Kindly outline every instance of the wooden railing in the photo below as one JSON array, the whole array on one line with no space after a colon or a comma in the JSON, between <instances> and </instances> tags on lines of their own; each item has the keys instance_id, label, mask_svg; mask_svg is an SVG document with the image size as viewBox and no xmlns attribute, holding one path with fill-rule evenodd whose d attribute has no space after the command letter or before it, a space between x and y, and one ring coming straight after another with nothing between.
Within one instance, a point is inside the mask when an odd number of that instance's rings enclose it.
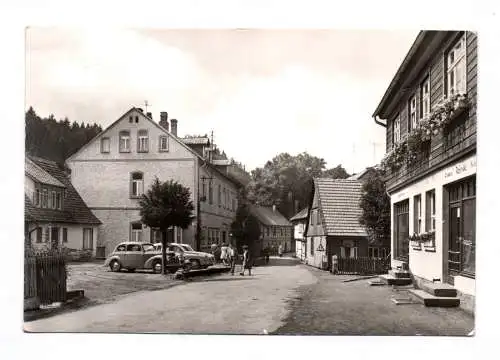
<instances>
[{"instance_id":1,"label":"wooden railing","mask_svg":"<svg viewBox=\"0 0 500 360\"><path fill-rule=\"evenodd\" d=\"M430 151L419 159L411 163L405 163L399 170L389 173L386 177L386 186L389 189L432 171L442 165L446 164L447 160L460 153L475 147L476 143L476 122L468 121L462 125L457 127L441 137L440 141L432 143L432 147Z\"/></svg>"}]
</instances>

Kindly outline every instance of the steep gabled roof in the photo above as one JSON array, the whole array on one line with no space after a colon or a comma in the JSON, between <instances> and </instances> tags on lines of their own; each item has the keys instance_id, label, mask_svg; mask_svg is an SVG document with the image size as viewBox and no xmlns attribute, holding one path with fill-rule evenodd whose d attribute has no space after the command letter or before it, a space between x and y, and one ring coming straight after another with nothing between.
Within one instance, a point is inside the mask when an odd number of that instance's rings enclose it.
<instances>
[{"instance_id":1,"label":"steep gabled roof","mask_svg":"<svg viewBox=\"0 0 500 360\"><path fill-rule=\"evenodd\" d=\"M87 224L96 225L101 224L100 220L92 213L71 183L69 178L66 173L56 162L49 160L36 157L29 157L30 160L64 185L66 190L66 195L63 201L63 211L59 210L47 209L36 207L32 204L29 198L25 194L25 215L33 221L52 222L58 222L78 224Z\"/></svg>"},{"instance_id":2,"label":"steep gabled roof","mask_svg":"<svg viewBox=\"0 0 500 360\"><path fill-rule=\"evenodd\" d=\"M358 222L362 214L362 210L359 205L362 194L362 182L357 180L318 178L314 182L315 189L318 193L323 217L326 234L332 236L367 236L365 228Z\"/></svg>"},{"instance_id":3,"label":"steep gabled roof","mask_svg":"<svg viewBox=\"0 0 500 360\"><path fill-rule=\"evenodd\" d=\"M56 179L40 167L27 157L25 159L25 174L33 180L43 184L51 185L61 187L65 187L61 182Z\"/></svg>"},{"instance_id":4,"label":"steep gabled roof","mask_svg":"<svg viewBox=\"0 0 500 360\"><path fill-rule=\"evenodd\" d=\"M296 214L292 217L291 216L290 221L302 220L307 218L309 209L307 207L301 210Z\"/></svg>"},{"instance_id":5,"label":"steep gabled roof","mask_svg":"<svg viewBox=\"0 0 500 360\"><path fill-rule=\"evenodd\" d=\"M293 226L278 210L273 211L273 209L269 207L265 207L256 205L249 205L250 212L264 225L269 226Z\"/></svg>"}]
</instances>

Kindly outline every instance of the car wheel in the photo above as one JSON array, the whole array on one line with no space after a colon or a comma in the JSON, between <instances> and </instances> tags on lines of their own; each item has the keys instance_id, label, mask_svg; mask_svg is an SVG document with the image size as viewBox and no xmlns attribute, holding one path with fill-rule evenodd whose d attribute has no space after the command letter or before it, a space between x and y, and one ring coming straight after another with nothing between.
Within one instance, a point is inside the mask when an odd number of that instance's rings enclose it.
<instances>
[{"instance_id":1,"label":"car wheel","mask_svg":"<svg viewBox=\"0 0 500 360\"><path fill-rule=\"evenodd\" d=\"M121 264L116 260L112 260L110 264L109 266L110 266L111 271L115 272L119 272L121 269Z\"/></svg>"},{"instance_id":2,"label":"car wheel","mask_svg":"<svg viewBox=\"0 0 500 360\"><path fill-rule=\"evenodd\" d=\"M130 272L132 273L135 272L136 269L127 269L129 273Z\"/></svg>"},{"instance_id":3,"label":"car wheel","mask_svg":"<svg viewBox=\"0 0 500 360\"><path fill-rule=\"evenodd\" d=\"M192 260L191 262L194 269L200 269L202 268L201 265L200 261L196 259Z\"/></svg>"},{"instance_id":4,"label":"car wheel","mask_svg":"<svg viewBox=\"0 0 500 360\"><path fill-rule=\"evenodd\" d=\"M152 268L154 273L159 274L163 273L162 272L162 261L160 260L155 260L152 264Z\"/></svg>"}]
</instances>

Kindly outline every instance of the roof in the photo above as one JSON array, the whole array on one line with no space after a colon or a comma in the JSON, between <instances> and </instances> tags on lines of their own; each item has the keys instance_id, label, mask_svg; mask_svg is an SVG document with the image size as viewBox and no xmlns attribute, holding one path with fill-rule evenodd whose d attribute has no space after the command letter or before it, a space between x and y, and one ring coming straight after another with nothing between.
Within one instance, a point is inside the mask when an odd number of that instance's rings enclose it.
<instances>
[{"instance_id":1,"label":"roof","mask_svg":"<svg viewBox=\"0 0 500 360\"><path fill-rule=\"evenodd\" d=\"M101 224L100 220L92 213L71 183L69 178L64 170L57 163L53 161L35 157L28 158L46 172L63 184L66 190L66 194L63 203L63 210L45 209L34 206L30 199L25 194L25 217L31 221L52 222L58 222L78 224L84 224L97 225Z\"/></svg>"},{"instance_id":2,"label":"roof","mask_svg":"<svg viewBox=\"0 0 500 360\"><path fill-rule=\"evenodd\" d=\"M204 136L202 137L185 137L181 139L182 141L183 142L188 145L200 145L198 144L209 145L210 143L209 138Z\"/></svg>"},{"instance_id":3,"label":"roof","mask_svg":"<svg viewBox=\"0 0 500 360\"><path fill-rule=\"evenodd\" d=\"M290 221L294 221L298 220L307 219L309 209L307 207L301 210L296 214L292 217L291 216Z\"/></svg>"},{"instance_id":4,"label":"roof","mask_svg":"<svg viewBox=\"0 0 500 360\"><path fill-rule=\"evenodd\" d=\"M363 178L368 173L374 169L373 167L370 167L366 168L360 172L356 174L354 174L347 178L347 180L359 180Z\"/></svg>"},{"instance_id":5,"label":"roof","mask_svg":"<svg viewBox=\"0 0 500 360\"><path fill-rule=\"evenodd\" d=\"M269 226L293 226L278 210L273 211L273 208L269 207L265 207L256 205L250 205L250 212L263 224Z\"/></svg>"},{"instance_id":6,"label":"roof","mask_svg":"<svg viewBox=\"0 0 500 360\"><path fill-rule=\"evenodd\" d=\"M362 214L362 210L359 204L362 194L362 182L357 180L318 178L313 180L315 188L318 192L320 205L323 216L326 234L332 236L367 236L365 228L358 222Z\"/></svg>"},{"instance_id":7,"label":"roof","mask_svg":"<svg viewBox=\"0 0 500 360\"><path fill-rule=\"evenodd\" d=\"M25 174L34 180L41 183L61 187L65 187L63 184L48 173L37 165L30 159L27 156L25 159Z\"/></svg>"}]
</instances>

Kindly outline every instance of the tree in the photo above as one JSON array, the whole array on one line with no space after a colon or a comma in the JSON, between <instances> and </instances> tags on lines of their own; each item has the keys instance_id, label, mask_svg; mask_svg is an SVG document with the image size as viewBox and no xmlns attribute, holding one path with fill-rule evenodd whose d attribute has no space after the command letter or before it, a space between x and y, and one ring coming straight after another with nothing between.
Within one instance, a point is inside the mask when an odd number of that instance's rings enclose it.
<instances>
[{"instance_id":1,"label":"tree","mask_svg":"<svg viewBox=\"0 0 500 360\"><path fill-rule=\"evenodd\" d=\"M236 246L238 250L244 245L248 245L251 252L255 251L254 246L256 240L260 238L260 225L258 221L255 216L251 214L248 204L244 202L240 202L237 210L235 219L231 225L231 231L232 237L236 239Z\"/></svg>"},{"instance_id":2,"label":"tree","mask_svg":"<svg viewBox=\"0 0 500 360\"><path fill-rule=\"evenodd\" d=\"M373 174L369 176L363 186L363 191L360 203L363 213L359 220L361 225L365 226L369 235L373 241L379 241L381 240L384 245L389 245L390 233L390 198L387 194L382 172L375 168Z\"/></svg>"},{"instance_id":3,"label":"tree","mask_svg":"<svg viewBox=\"0 0 500 360\"><path fill-rule=\"evenodd\" d=\"M329 169L323 172L322 177L326 177L334 179L344 179L349 177L350 176L344 168L340 164L334 168Z\"/></svg>"},{"instance_id":4,"label":"tree","mask_svg":"<svg viewBox=\"0 0 500 360\"><path fill-rule=\"evenodd\" d=\"M141 221L148 226L152 228L158 228L162 233L162 272L166 275L166 249L167 245L166 232L169 227L176 226L185 229L189 227L194 218L193 214L194 208L191 198L190 190L177 182L170 180L166 182L160 182L156 176L153 184L141 198L139 202Z\"/></svg>"}]
</instances>

